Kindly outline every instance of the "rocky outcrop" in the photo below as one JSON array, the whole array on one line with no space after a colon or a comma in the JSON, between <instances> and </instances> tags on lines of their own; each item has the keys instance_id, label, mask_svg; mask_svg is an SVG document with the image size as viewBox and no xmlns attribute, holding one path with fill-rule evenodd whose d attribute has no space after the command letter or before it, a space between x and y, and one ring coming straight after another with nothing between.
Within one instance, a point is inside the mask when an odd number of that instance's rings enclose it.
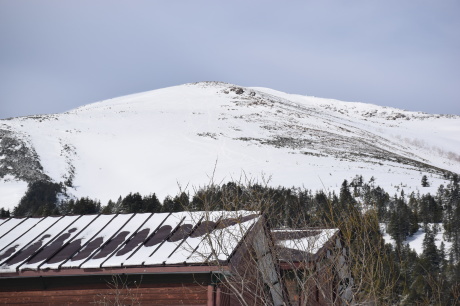
<instances>
[{"instance_id":1,"label":"rocky outcrop","mask_svg":"<svg viewBox=\"0 0 460 306\"><path fill-rule=\"evenodd\" d=\"M16 137L14 132L4 129L0 129L0 178L3 178L8 175L14 176L16 178L28 182L28 183L41 180L49 180L49 177L43 173L43 169L38 156L34 149L19 137Z\"/></svg>"}]
</instances>

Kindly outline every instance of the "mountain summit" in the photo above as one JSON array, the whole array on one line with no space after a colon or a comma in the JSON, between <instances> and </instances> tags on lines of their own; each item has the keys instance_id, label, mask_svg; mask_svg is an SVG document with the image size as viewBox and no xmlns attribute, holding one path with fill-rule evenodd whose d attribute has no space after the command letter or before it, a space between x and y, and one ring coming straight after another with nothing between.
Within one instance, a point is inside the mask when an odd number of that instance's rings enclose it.
<instances>
[{"instance_id":1,"label":"mountain summit","mask_svg":"<svg viewBox=\"0 0 460 306\"><path fill-rule=\"evenodd\" d=\"M388 190L403 188L408 192L422 188L420 182L425 174L434 187L444 182L445 175L450 172L460 173L460 116L448 115L435 115L361 103L341 101L289 94L265 88L251 88L216 82L200 82L140 93L94 103L60 114L30 116L0 120L0 207L11 208L17 204L27 189L27 183L45 179L65 185L68 195L79 197L86 196L106 202L133 191L148 194L154 192L161 197L176 194L180 188L191 191L212 181L216 183L242 179L265 180L271 185L296 186L314 190L321 189L338 190L343 179L352 179L357 175L363 175L365 179L375 178L377 184Z\"/></svg>"}]
</instances>

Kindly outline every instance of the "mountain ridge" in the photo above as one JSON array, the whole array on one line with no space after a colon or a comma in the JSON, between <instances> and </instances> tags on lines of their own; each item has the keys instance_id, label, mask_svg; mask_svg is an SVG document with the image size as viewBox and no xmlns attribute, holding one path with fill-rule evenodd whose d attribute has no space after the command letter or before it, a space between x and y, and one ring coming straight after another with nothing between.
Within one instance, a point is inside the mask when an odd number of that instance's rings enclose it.
<instances>
[{"instance_id":1,"label":"mountain ridge","mask_svg":"<svg viewBox=\"0 0 460 306\"><path fill-rule=\"evenodd\" d=\"M67 186L68 194L75 197L87 196L105 201L130 192L156 193L160 196L178 193L178 185L192 189L210 182L246 178L259 180L268 179L270 184L336 190L343 179L352 179L355 175L374 176L382 187L406 188L416 192L423 174L429 176L434 185L445 182L445 173L460 172L460 140L460 115L432 115L361 103L288 94L270 89L257 87L245 87L219 82L201 82L187 84L110 99L82 106L61 114L39 115L0 120L0 206L13 207L25 191L27 184L39 179L47 179Z\"/></svg>"}]
</instances>

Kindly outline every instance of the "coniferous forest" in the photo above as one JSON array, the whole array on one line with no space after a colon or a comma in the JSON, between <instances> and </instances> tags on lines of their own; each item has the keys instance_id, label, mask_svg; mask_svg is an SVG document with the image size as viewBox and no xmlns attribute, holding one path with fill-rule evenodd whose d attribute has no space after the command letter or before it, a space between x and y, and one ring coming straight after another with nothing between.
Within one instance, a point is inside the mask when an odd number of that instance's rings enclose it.
<instances>
[{"instance_id":1,"label":"coniferous forest","mask_svg":"<svg viewBox=\"0 0 460 306\"><path fill-rule=\"evenodd\" d=\"M271 228L295 228L308 226L339 227L349 243L350 255L357 254L353 263L356 267L354 275L355 283L360 278L366 279L360 290L371 291L378 304L395 304L404 305L421 304L452 305L460 303L460 204L459 177L455 174L449 174L449 184L438 186L436 194L406 193L402 189L396 194L390 194L375 184L375 180L364 181L363 177L357 176L351 181L343 181L339 193L309 190L300 188L272 187L255 183L230 182L222 185L211 185L197 189L193 194L180 192L175 196L168 196L161 202L154 193L142 196L138 193L130 193L103 205L97 200L86 198L62 200L63 185L42 181L30 184L27 192L12 212L1 208L0 217L39 216L77 214L153 212L167 212L209 210L258 210L266 215ZM425 232L422 252L418 254L404 242L421 230ZM449 246L436 244L436 235L442 232ZM395 243L385 243L381 228L385 228ZM421 177L421 191L428 183L426 177ZM370 273L363 273L363 266L370 266Z\"/></svg>"}]
</instances>

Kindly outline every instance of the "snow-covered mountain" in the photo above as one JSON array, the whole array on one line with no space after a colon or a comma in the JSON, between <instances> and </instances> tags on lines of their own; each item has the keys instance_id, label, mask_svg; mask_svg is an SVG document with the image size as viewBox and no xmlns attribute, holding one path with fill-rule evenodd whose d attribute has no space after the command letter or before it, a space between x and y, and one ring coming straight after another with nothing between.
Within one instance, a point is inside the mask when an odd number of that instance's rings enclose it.
<instances>
[{"instance_id":1,"label":"snow-covered mountain","mask_svg":"<svg viewBox=\"0 0 460 306\"><path fill-rule=\"evenodd\" d=\"M141 93L94 103L60 114L20 117L0 121L0 207L11 208L16 205L26 190L28 182L45 179L66 184L68 194L78 197L86 196L106 202L132 192L144 194L156 192L160 199L168 194L176 195L180 188L190 190L207 184L212 180L217 183L243 179L267 180L270 185L296 186L316 190L321 189L338 190L343 179L352 179L358 173L366 179L375 178L377 184L389 191L403 187L407 193L421 188L421 176L426 174L433 187L445 182L443 175L446 171L460 173L460 116L426 114L367 104L341 101L289 94L265 88L247 88L219 82L201 82Z\"/></svg>"}]
</instances>

